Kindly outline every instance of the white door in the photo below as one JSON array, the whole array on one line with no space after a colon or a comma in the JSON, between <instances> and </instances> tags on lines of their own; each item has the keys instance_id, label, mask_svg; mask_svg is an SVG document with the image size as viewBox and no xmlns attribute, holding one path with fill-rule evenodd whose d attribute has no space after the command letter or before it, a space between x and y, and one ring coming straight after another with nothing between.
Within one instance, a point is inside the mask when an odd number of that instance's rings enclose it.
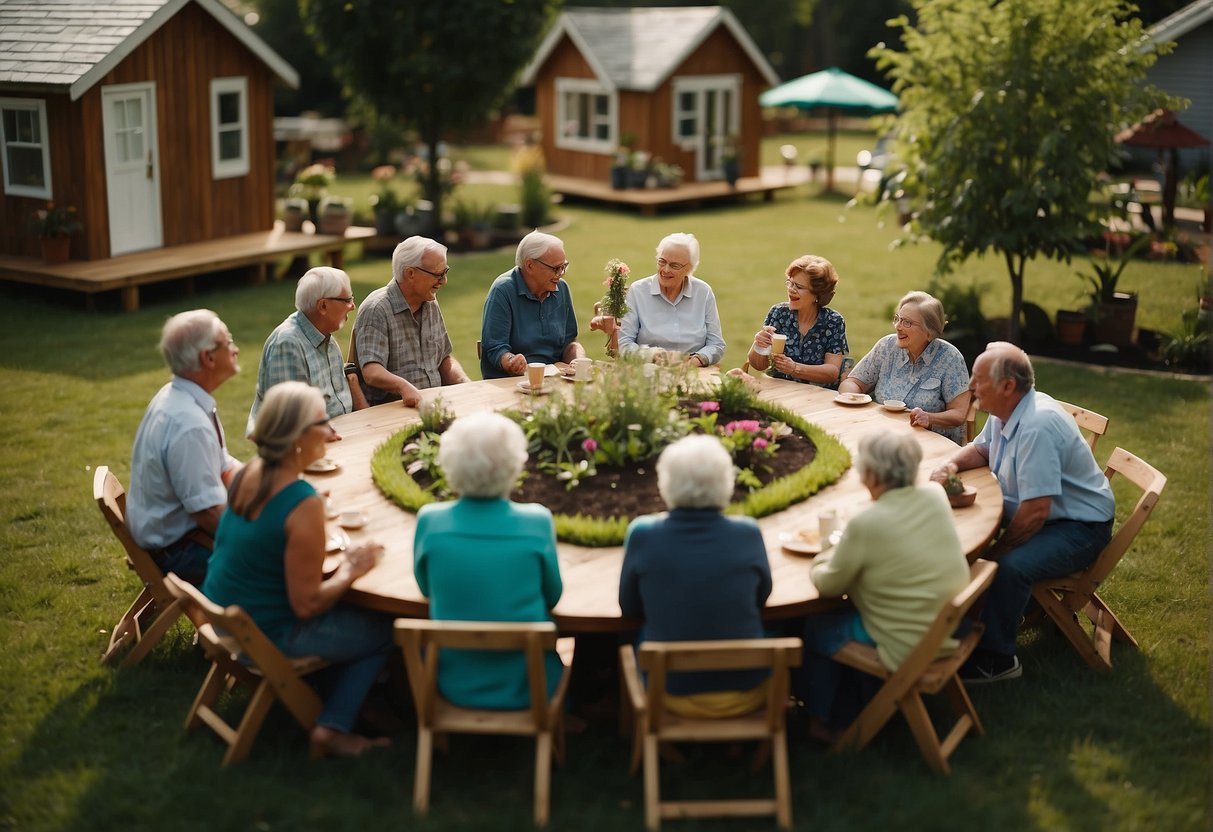
<instances>
[{"instance_id":1,"label":"white door","mask_svg":"<svg viewBox=\"0 0 1213 832\"><path fill-rule=\"evenodd\" d=\"M109 86L102 90L102 101L111 255L160 247L163 241L159 189L158 156L154 82Z\"/></svg>"},{"instance_id":2,"label":"white door","mask_svg":"<svg viewBox=\"0 0 1213 832\"><path fill-rule=\"evenodd\" d=\"M696 178L701 181L723 177L723 155L731 140L735 139L740 129L739 97L740 79L735 76L694 76L674 79L673 133L682 148L695 154L696 164Z\"/></svg>"}]
</instances>

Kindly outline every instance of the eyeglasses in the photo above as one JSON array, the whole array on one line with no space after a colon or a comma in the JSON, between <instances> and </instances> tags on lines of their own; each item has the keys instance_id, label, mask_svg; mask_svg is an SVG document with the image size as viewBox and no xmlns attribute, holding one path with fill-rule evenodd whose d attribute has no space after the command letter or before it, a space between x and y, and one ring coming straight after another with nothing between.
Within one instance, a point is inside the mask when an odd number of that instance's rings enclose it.
<instances>
[{"instance_id":1,"label":"eyeglasses","mask_svg":"<svg viewBox=\"0 0 1213 832\"><path fill-rule=\"evenodd\" d=\"M351 294L351 296L341 297L327 297L321 298L324 300L335 301L344 304L349 305L354 303L354 298Z\"/></svg>"},{"instance_id":2,"label":"eyeglasses","mask_svg":"<svg viewBox=\"0 0 1213 832\"><path fill-rule=\"evenodd\" d=\"M321 427L330 433L336 433L335 429L332 426L329 419L322 419L324 420L319 420L309 425L309 428Z\"/></svg>"},{"instance_id":3,"label":"eyeglasses","mask_svg":"<svg viewBox=\"0 0 1213 832\"><path fill-rule=\"evenodd\" d=\"M895 314L892 319L892 322L895 328L903 326L908 329L913 329L924 325L920 322L914 321Z\"/></svg>"},{"instance_id":4,"label":"eyeglasses","mask_svg":"<svg viewBox=\"0 0 1213 832\"><path fill-rule=\"evenodd\" d=\"M212 352L225 348L233 349L236 343L234 339L230 337L225 340L221 340L215 344L215 346L209 351Z\"/></svg>"},{"instance_id":5,"label":"eyeglasses","mask_svg":"<svg viewBox=\"0 0 1213 832\"><path fill-rule=\"evenodd\" d=\"M563 264L557 265L549 264L541 260L536 259L533 261L544 266L552 271L555 276L563 276L567 271L570 264L567 260Z\"/></svg>"},{"instance_id":6,"label":"eyeglasses","mask_svg":"<svg viewBox=\"0 0 1213 832\"><path fill-rule=\"evenodd\" d=\"M791 278L786 278L785 283L786 287L795 294L799 295L811 292L811 287L795 283Z\"/></svg>"},{"instance_id":7,"label":"eyeglasses","mask_svg":"<svg viewBox=\"0 0 1213 832\"><path fill-rule=\"evenodd\" d=\"M686 268L688 264L682 263L669 262L663 258L657 258L656 263L659 268L667 268L673 271L680 271Z\"/></svg>"},{"instance_id":8,"label":"eyeglasses","mask_svg":"<svg viewBox=\"0 0 1213 832\"><path fill-rule=\"evenodd\" d=\"M437 273L419 266L413 266L412 268L423 272L439 280L445 279L449 273L450 268L448 267Z\"/></svg>"}]
</instances>

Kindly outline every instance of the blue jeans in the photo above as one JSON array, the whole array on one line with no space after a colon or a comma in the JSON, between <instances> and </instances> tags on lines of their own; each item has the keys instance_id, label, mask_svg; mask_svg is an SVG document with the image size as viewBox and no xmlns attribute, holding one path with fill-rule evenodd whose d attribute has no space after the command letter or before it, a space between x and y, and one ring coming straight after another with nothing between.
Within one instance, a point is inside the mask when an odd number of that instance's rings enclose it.
<instances>
[{"instance_id":1,"label":"blue jeans","mask_svg":"<svg viewBox=\"0 0 1213 832\"><path fill-rule=\"evenodd\" d=\"M876 643L867 632L857 610L840 610L832 612L807 616L804 629L804 665L796 675L800 696L805 702L810 715L824 720L833 728L844 728L849 725L879 688L881 681L832 660L832 655L850 640L874 647Z\"/></svg>"},{"instance_id":2,"label":"blue jeans","mask_svg":"<svg viewBox=\"0 0 1213 832\"><path fill-rule=\"evenodd\" d=\"M154 557L156 563L166 575L171 572L189 583L200 586L205 579L210 558L212 553L211 549L189 538L185 537L160 550Z\"/></svg>"},{"instance_id":3,"label":"blue jeans","mask_svg":"<svg viewBox=\"0 0 1213 832\"><path fill-rule=\"evenodd\" d=\"M986 597L982 616L986 629L980 645L981 651L1011 657L1016 651L1016 634L1031 597L1031 588L1037 581L1065 576L1086 568L1093 562L1110 538L1112 521L1092 522L1059 520L1048 522L1027 541L998 559L998 569Z\"/></svg>"},{"instance_id":4,"label":"blue jeans","mask_svg":"<svg viewBox=\"0 0 1213 832\"><path fill-rule=\"evenodd\" d=\"M381 671L393 647L392 616L341 603L315 618L298 622L287 637L277 646L289 657L318 656L333 664L315 676L321 683L324 706L317 723L341 732L352 732L365 697Z\"/></svg>"}]
</instances>

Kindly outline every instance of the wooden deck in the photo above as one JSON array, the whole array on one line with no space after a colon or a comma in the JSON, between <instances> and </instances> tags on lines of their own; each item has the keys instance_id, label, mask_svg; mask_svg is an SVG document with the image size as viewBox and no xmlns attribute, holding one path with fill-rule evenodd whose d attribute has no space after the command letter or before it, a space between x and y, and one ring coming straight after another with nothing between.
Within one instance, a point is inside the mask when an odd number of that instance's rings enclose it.
<instances>
[{"instance_id":1,"label":"wooden deck","mask_svg":"<svg viewBox=\"0 0 1213 832\"><path fill-rule=\"evenodd\" d=\"M616 205L637 209L646 216L652 216L664 209L695 209L706 203L724 201L740 201L758 193L764 201L771 201L778 191L795 188L809 180L808 172L804 169L777 169L765 169L760 177L741 177L733 188L723 181L697 182L683 184L674 188L636 189L613 190L608 182L548 174L546 178L547 184L553 191L566 197Z\"/></svg>"},{"instance_id":2,"label":"wooden deck","mask_svg":"<svg viewBox=\"0 0 1213 832\"><path fill-rule=\"evenodd\" d=\"M91 296L99 292L119 291L124 312L139 308L139 286L181 278L247 267L253 269L253 282L261 282L272 276L271 269L277 260L318 252L326 253L332 266L342 267L344 245L374 235L374 229L351 226L344 236L285 231L280 221L272 231L250 233L198 243L139 252L102 260L47 264L36 258L0 255L0 280L20 282L81 292Z\"/></svg>"}]
</instances>

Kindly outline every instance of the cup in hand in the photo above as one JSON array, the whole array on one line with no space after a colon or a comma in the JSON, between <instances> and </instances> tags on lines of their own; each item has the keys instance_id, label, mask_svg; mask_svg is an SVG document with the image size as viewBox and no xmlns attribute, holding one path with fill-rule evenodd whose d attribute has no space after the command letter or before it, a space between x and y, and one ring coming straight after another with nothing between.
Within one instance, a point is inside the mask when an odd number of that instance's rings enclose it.
<instances>
[{"instance_id":1,"label":"cup in hand","mask_svg":"<svg viewBox=\"0 0 1213 832\"><path fill-rule=\"evenodd\" d=\"M543 385L546 368L546 364L542 362L529 362L527 365L527 374L529 386L533 390L539 390Z\"/></svg>"},{"instance_id":2,"label":"cup in hand","mask_svg":"<svg viewBox=\"0 0 1213 832\"><path fill-rule=\"evenodd\" d=\"M771 352L776 355L784 354L787 340L787 335L779 333L773 333L771 337L772 341Z\"/></svg>"},{"instance_id":3,"label":"cup in hand","mask_svg":"<svg viewBox=\"0 0 1213 832\"><path fill-rule=\"evenodd\" d=\"M577 381L589 381L591 378L591 372L594 360L584 357L573 359L570 364L574 371L574 379Z\"/></svg>"}]
</instances>

